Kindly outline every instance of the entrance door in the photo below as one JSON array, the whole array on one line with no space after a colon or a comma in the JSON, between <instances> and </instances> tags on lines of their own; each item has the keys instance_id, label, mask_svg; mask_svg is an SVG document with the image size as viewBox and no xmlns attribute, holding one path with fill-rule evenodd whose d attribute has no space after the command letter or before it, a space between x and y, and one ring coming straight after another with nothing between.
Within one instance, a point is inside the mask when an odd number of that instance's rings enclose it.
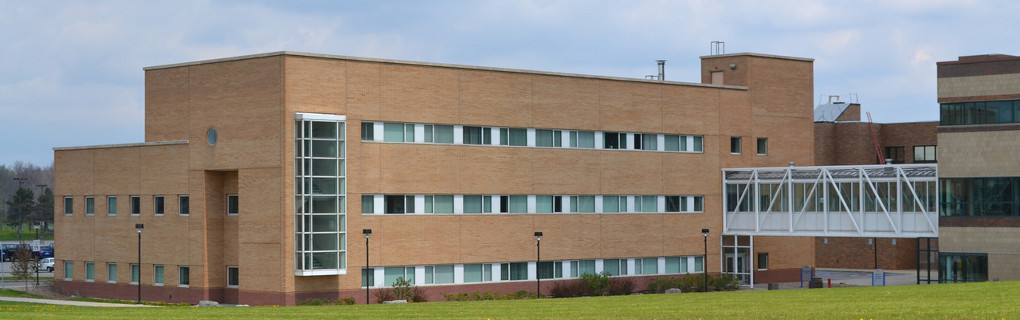
<instances>
[{"instance_id":1,"label":"entrance door","mask_svg":"<svg viewBox=\"0 0 1020 320\"><path fill-rule=\"evenodd\" d=\"M724 273L728 273L736 275L740 280L740 284L748 284L749 282L750 271L749 264L748 253L744 252L737 254L729 253L725 254L725 260Z\"/></svg>"}]
</instances>

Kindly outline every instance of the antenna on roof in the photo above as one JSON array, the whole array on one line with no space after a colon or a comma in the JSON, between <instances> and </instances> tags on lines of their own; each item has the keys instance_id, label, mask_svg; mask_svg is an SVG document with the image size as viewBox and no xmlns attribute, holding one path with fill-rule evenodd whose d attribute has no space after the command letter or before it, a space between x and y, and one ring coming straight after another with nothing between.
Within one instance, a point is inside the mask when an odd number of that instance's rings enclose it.
<instances>
[{"instance_id":1,"label":"antenna on roof","mask_svg":"<svg viewBox=\"0 0 1020 320\"><path fill-rule=\"evenodd\" d=\"M711 41L710 44L710 50L711 54L709 55L716 55L725 54L725 42L721 41Z\"/></svg>"}]
</instances>

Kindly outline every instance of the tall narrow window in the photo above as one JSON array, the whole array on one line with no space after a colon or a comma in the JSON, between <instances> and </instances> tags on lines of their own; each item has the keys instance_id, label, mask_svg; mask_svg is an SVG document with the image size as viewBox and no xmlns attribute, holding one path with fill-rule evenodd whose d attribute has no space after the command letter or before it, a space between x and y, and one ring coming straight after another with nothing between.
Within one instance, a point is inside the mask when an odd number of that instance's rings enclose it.
<instances>
[{"instance_id":1,"label":"tall narrow window","mask_svg":"<svg viewBox=\"0 0 1020 320\"><path fill-rule=\"evenodd\" d=\"M85 278L87 282L90 282L94 281L95 277L94 269L94 262L86 262L85 264L86 278Z\"/></svg>"},{"instance_id":2,"label":"tall narrow window","mask_svg":"<svg viewBox=\"0 0 1020 320\"><path fill-rule=\"evenodd\" d=\"M154 265L153 268L153 284L156 286L162 286L164 283L164 266L162 265Z\"/></svg>"},{"instance_id":3,"label":"tall narrow window","mask_svg":"<svg viewBox=\"0 0 1020 320\"><path fill-rule=\"evenodd\" d=\"M188 266L179 266L178 279L178 286L183 287L188 287L190 284L190 267Z\"/></svg>"},{"instance_id":4,"label":"tall narrow window","mask_svg":"<svg viewBox=\"0 0 1020 320\"><path fill-rule=\"evenodd\" d=\"M227 215L239 215L239 202L237 194L228 194L226 198L226 202Z\"/></svg>"},{"instance_id":5,"label":"tall narrow window","mask_svg":"<svg viewBox=\"0 0 1020 320\"><path fill-rule=\"evenodd\" d=\"M108 196L107 199L107 214L113 216L117 214L117 197L115 196Z\"/></svg>"},{"instance_id":6,"label":"tall narrow window","mask_svg":"<svg viewBox=\"0 0 1020 320\"><path fill-rule=\"evenodd\" d=\"M361 139L364 141L370 141L374 140L374 123L372 122L364 122L364 120L361 124Z\"/></svg>"},{"instance_id":7,"label":"tall narrow window","mask_svg":"<svg viewBox=\"0 0 1020 320\"><path fill-rule=\"evenodd\" d=\"M154 215L160 216L164 215L164 196L160 195L157 195L153 196L153 201Z\"/></svg>"},{"instance_id":8,"label":"tall narrow window","mask_svg":"<svg viewBox=\"0 0 1020 320\"><path fill-rule=\"evenodd\" d=\"M66 196L68 197L64 197L64 213L65 215L69 215L73 214L73 197L72 197Z\"/></svg>"},{"instance_id":9,"label":"tall narrow window","mask_svg":"<svg viewBox=\"0 0 1020 320\"><path fill-rule=\"evenodd\" d=\"M731 154L740 154L741 152L741 137L731 137L730 140L730 149Z\"/></svg>"},{"instance_id":10,"label":"tall narrow window","mask_svg":"<svg viewBox=\"0 0 1020 320\"><path fill-rule=\"evenodd\" d=\"M375 212L374 205L374 196L372 195L362 195L361 201L362 209L361 213L366 213L371 214Z\"/></svg>"},{"instance_id":11,"label":"tall narrow window","mask_svg":"<svg viewBox=\"0 0 1020 320\"><path fill-rule=\"evenodd\" d=\"M768 139L766 138L759 137L758 139L757 137L757 154L760 155L766 155L767 153L767 144Z\"/></svg>"},{"instance_id":12,"label":"tall narrow window","mask_svg":"<svg viewBox=\"0 0 1020 320\"><path fill-rule=\"evenodd\" d=\"M178 207L179 211L179 215L189 215L190 213L190 199L188 195L179 195Z\"/></svg>"},{"instance_id":13,"label":"tall narrow window","mask_svg":"<svg viewBox=\"0 0 1020 320\"><path fill-rule=\"evenodd\" d=\"M69 281L72 280L73 274L73 262L71 261L64 261L64 279Z\"/></svg>"},{"instance_id":14,"label":"tall narrow window","mask_svg":"<svg viewBox=\"0 0 1020 320\"><path fill-rule=\"evenodd\" d=\"M232 288L237 288L239 285L239 268L236 266L227 266L227 287Z\"/></svg>"},{"instance_id":15,"label":"tall narrow window","mask_svg":"<svg viewBox=\"0 0 1020 320\"><path fill-rule=\"evenodd\" d=\"M130 283L132 284L136 284L139 282L140 276L140 272L139 265L137 264L131 264L130 267L130 272L131 274L130 279Z\"/></svg>"},{"instance_id":16,"label":"tall narrow window","mask_svg":"<svg viewBox=\"0 0 1020 320\"><path fill-rule=\"evenodd\" d=\"M131 196L130 199L130 204L131 210L130 214L133 215L139 215L140 213L140 196Z\"/></svg>"},{"instance_id":17,"label":"tall narrow window","mask_svg":"<svg viewBox=\"0 0 1020 320\"><path fill-rule=\"evenodd\" d=\"M339 115L299 113L295 117L295 145L299 147L295 150L294 159L296 165L294 191L296 198L295 213L295 252L294 267L296 276L310 276L343 274L346 267L346 117ZM413 142L415 138L415 125L407 123L383 123L383 140L394 142ZM361 199L361 212L374 213L374 196L364 194ZM231 286L237 286L237 267L227 270L234 273ZM365 131L370 130L363 122L363 139L375 138L365 135Z\"/></svg>"},{"instance_id":18,"label":"tall narrow window","mask_svg":"<svg viewBox=\"0 0 1020 320\"><path fill-rule=\"evenodd\" d=\"M86 196L85 199L85 214L88 215L94 215L95 211L95 204L94 197L92 196Z\"/></svg>"},{"instance_id":19,"label":"tall narrow window","mask_svg":"<svg viewBox=\"0 0 1020 320\"><path fill-rule=\"evenodd\" d=\"M758 270L767 270L768 268L768 253L762 252L761 252L757 254L757 262L756 260Z\"/></svg>"},{"instance_id":20,"label":"tall narrow window","mask_svg":"<svg viewBox=\"0 0 1020 320\"><path fill-rule=\"evenodd\" d=\"M107 282L110 283L116 283L117 281L117 264L115 263L108 263L107 266Z\"/></svg>"}]
</instances>

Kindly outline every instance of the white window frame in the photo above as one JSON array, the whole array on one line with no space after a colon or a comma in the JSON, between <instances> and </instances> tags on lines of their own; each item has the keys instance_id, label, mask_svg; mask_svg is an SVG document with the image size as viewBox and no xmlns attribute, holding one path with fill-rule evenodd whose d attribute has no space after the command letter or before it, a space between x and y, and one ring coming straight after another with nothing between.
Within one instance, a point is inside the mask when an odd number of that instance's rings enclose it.
<instances>
[{"instance_id":1,"label":"white window frame","mask_svg":"<svg viewBox=\"0 0 1020 320\"><path fill-rule=\"evenodd\" d=\"M189 216L190 214L190 195L186 194L182 195L178 195L178 212L179 216ZM183 199L188 199L188 212L183 212L183 208L182 203Z\"/></svg>"},{"instance_id":2,"label":"white window frame","mask_svg":"<svg viewBox=\"0 0 1020 320\"><path fill-rule=\"evenodd\" d=\"M225 198L225 206L226 215L229 216L238 216L239 214L239 199L238 194L234 193L232 194L227 194ZM230 204L230 200L232 197L237 199L238 204L236 210L237 208L237 212L231 212Z\"/></svg>"},{"instance_id":3,"label":"white window frame","mask_svg":"<svg viewBox=\"0 0 1020 320\"><path fill-rule=\"evenodd\" d=\"M239 267L237 266L227 266L226 271L227 271L226 276L226 287L229 288L239 288ZM235 270L234 271L237 275L238 281L234 284L230 284L230 280L231 270Z\"/></svg>"},{"instance_id":4,"label":"white window frame","mask_svg":"<svg viewBox=\"0 0 1020 320\"><path fill-rule=\"evenodd\" d=\"M164 216L166 211L166 207L165 196L161 195L153 195L153 215L156 216ZM157 211L158 207L157 199L159 199L159 201L158 202L162 204L162 208L158 208L162 210L158 210ZM162 211L163 212L158 212L158 211Z\"/></svg>"}]
</instances>

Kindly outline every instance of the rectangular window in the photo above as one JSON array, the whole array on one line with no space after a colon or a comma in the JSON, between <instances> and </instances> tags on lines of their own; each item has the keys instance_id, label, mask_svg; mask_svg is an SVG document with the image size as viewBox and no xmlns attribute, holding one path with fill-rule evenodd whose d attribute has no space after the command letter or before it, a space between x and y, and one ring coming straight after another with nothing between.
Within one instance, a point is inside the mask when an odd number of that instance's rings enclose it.
<instances>
[{"instance_id":1,"label":"rectangular window","mask_svg":"<svg viewBox=\"0 0 1020 320\"><path fill-rule=\"evenodd\" d=\"M592 274L592 275L596 274L595 269L595 260L578 260L578 276L586 274Z\"/></svg>"},{"instance_id":2,"label":"rectangular window","mask_svg":"<svg viewBox=\"0 0 1020 320\"><path fill-rule=\"evenodd\" d=\"M482 145L487 145L491 144L491 132L490 128L483 127L463 126L463 144Z\"/></svg>"},{"instance_id":3,"label":"rectangular window","mask_svg":"<svg viewBox=\"0 0 1020 320\"><path fill-rule=\"evenodd\" d=\"M139 265L137 264L131 264L130 267L130 271L131 275L130 278L130 282L131 284L135 284L139 283L140 275Z\"/></svg>"},{"instance_id":4,"label":"rectangular window","mask_svg":"<svg viewBox=\"0 0 1020 320\"><path fill-rule=\"evenodd\" d=\"M694 268L693 272L704 272L703 256L696 256L698 257L694 257Z\"/></svg>"},{"instance_id":5,"label":"rectangular window","mask_svg":"<svg viewBox=\"0 0 1020 320\"><path fill-rule=\"evenodd\" d=\"M594 142L594 132L588 131L570 131L570 138L569 147L574 148L582 148L591 149L595 147Z\"/></svg>"},{"instance_id":6,"label":"rectangular window","mask_svg":"<svg viewBox=\"0 0 1020 320\"><path fill-rule=\"evenodd\" d=\"M428 284L448 284L454 282L454 265L438 265L436 266L426 266L425 275L426 276L425 283Z\"/></svg>"},{"instance_id":7,"label":"rectangular window","mask_svg":"<svg viewBox=\"0 0 1020 320\"><path fill-rule=\"evenodd\" d=\"M732 153L730 154L740 154L741 152L741 137L731 137L730 140L731 148L730 152Z\"/></svg>"},{"instance_id":8,"label":"rectangular window","mask_svg":"<svg viewBox=\"0 0 1020 320\"><path fill-rule=\"evenodd\" d=\"M653 274L658 274L658 258L641 258L639 259L635 259L635 270L637 274L644 274L648 275Z\"/></svg>"},{"instance_id":9,"label":"rectangular window","mask_svg":"<svg viewBox=\"0 0 1020 320\"><path fill-rule=\"evenodd\" d=\"M133 215L139 215L140 213L140 196L131 196L130 199L130 207L131 211L130 214Z\"/></svg>"},{"instance_id":10,"label":"rectangular window","mask_svg":"<svg viewBox=\"0 0 1020 320\"><path fill-rule=\"evenodd\" d=\"M432 213L441 214L452 214L454 207L454 195L436 195L432 196L433 200L433 208Z\"/></svg>"},{"instance_id":11,"label":"rectangular window","mask_svg":"<svg viewBox=\"0 0 1020 320\"><path fill-rule=\"evenodd\" d=\"M115 196L108 196L107 199L107 211L108 215L115 216L117 213L117 197Z\"/></svg>"},{"instance_id":12,"label":"rectangular window","mask_svg":"<svg viewBox=\"0 0 1020 320\"><path fill-rule=\"evenodd\" d=\"M164 283L164 266L162 265L154 265L153 268L153 284L156 286L162 286Z\"/></svg>"},{"instance_id":13,"label":"rectangular window","mask_svg":"<svg viewBox=\"0 0 1020 320\"><path fill-rule=\"evenodd\" d=\"M932 145L927 146L914 146L914 163L936 162L936 146Z\"/></svg>"},{"instance_id":14,"label":"rectangular window","mask_svg":"<svg viewBox=\"0 0 1020 320\"><path fill-rule=\"evenodd\" d=\"M463 210L464 213L491 213L491 196L471 195L465 195L463 198L464 205Z\"/></svg>"},{"instance_id":15,"label":"rectangular window","mask_svg":"<svg viewBox=\"0 0 1020 320\"><path fill-rule=\"evenodd\" d=\"M383 126L384 132L383 137L383 141L388 142L405 142L405 125L402 123L384 123Z\"/></svg>"},{"instance_id":16,"label":"rectangular window","mask_svg":"<svg viewBox=\"0 0 1020 320\"><path fill-rule=\"evenodd\" d=\"M767 155L767 143L768 139L759 137L758 139L757 137L757 154L760 155Z\"/></svg>"},{"instance_id":17,"label":"rectangular window","mask_svg":"<svg viewBox=\"0 0 1020 320\"><path fill-rule=\"evenodd\" d=\"M562 278L562 274L561 263L552 261L543 261L537 264L537 276L541 279L547 279Z\"/></svg>"},{"instance_id":18,"label":"rectangular window","mask_svg":"<svg viewBox=\"0 0 1020 320\"><path fill-rule=\"evenodd\" d=\"M501 263L501 280L505 281L524 280L528 279L528 262L518 262L516 263Z\"/></svg>"},{"instance_id":19,"label":"rectangular window","mask_svg":"<svg viewBox=\"0 0 1020 320\"><path fill-rule=\"evenodd\" d=\"M666 134L668 135L664 135L664 151L681 151L680 145L681 139L685 145L686 141L685 137L680 136L676 135L670 135Z\"/></svg>"},{"instance_id":20,"label":"rectangular window","mask_svg":"<svg viewBox=\"0 0 1020 320\"><path fill-rule=\"evenodd\" d=\"M403 195L386 195L384 198L385 209L384 213L389 214L395 214L414 213L414 196L412 195L407 196Z\"/></svg>"},{"instance_id":21,"label":"rectangular window","mask_svg":"<svg viewBox=\"0 0 1020 320\"><path fill-rule=\"evenodd\" d=\"M398 279L402 278L410 283L414 283L414 267L384 267L384 282L386 286L392 286Z\"/></svg>"},{"instance_id":22,"label":"rectangular window","mask_svg":"<svg viewBox=\"0 0 1020 320\"><path fill-rule=\"evenodd\" d=\"M603 271L609 273L609 275L613 276L628 275L628 268L627 259L604 259L603 262Z\"/></svg>"},{"instance_id":23,"label":"rectangular window","mask_svg":"<svg viewBox=\"0 0 1020 320\"><path fill-rule=\"evenodd\" d=\"M227 215L235 216L239 214L239 202L237 194L228 194L226 198L227 204L226 203L227 211Z\"/></svg>"},{"instance_id":24,"label":"rectangular window","mask_svg":"<svg viewBox=\"0 0 1020 320\"><path fill-rule=\"evenodd\" d=\"M641 203L641 212L658 212L657 203L657 196L639 196L635 198L640 199Z\"/></svg>"},{"instance_id":25,"label":"rectangular window","mask_svg":"<svg viewBox=\"0 0 1020 320\"><path fill-rule=\"evenodd\" d=\"M561 131L557 130L552 130L536 129L536 147L560 147L563 145L561 143L562 135Z\"/></svg>"},{"instance_id":26,"label":"rectangular window","mask_svg":"<svg viewBox=\"0 0 1020 320\"><path fill-rule=\"evenodd\" d=\"M896 146L892 147L884 147L884 153L885 159L891 159L891 164L900 164L905 163L905 148L901 146Z\"/></svg>"},{"instance_id":27,"label":"rectangular window","mask_svg":"<svg viewBox=\"0 0 1020 320\"><path fill-rule=\"evenodd\" d=\"M361 137L362 141L370 141L374 140L374 122L369 122L361 121Z\"/></svg>"},{"instance_id":28,"label":"rectangular window","mask_svg":"<svg viewBox=\"0 0 1020 320\"><path fill-rule=\"evenodd\" d=\"M492 264L464 264L464 283L481 282L487 282L492 281Z\"/></svg>"},{"instance_id":29,"label":"rectangular window","mask_svg":"<svg viewBox=\"0 0 1020 320\"><path fill-rule=\"evenodd\" d=\"M757 269L760 270L767 270L768 268L768 253L761 252L757 254Z\"/></svg>"},{"instance_id":30,"label":"rectangular window","mask_svg":"<svg viewBox=\"0 0 1020 320\"><path fill-rule=\"evenodd\" d=\"M86 196L85 199L85 214L88 215L94 215L95 211L95 204L94 197L92 196Z\"/></svg>"},{"instance_id":31,"label":"rectangular window","mask_svg":"<svg viewBox=\"0 0 1020 320\"><path fill-rule=\"evenodd\" d=\"M702 152L703 150L703 137L701 136L694 136L693 139L693 146L691 151L698 152Z\"/></svg>"},{"instance_id":32,"label":"rectangular window","mask_svg":"<svg viewBox=\"0 0 1020 320\"><path fill-rule=\"evenodd\" d=\"M635 134L635 149L639 149L644 150L653 151L657 150L657 134ZM640 141L640 144L637 142Z\"/></svg>"},{"instance_id":33,"label":"rectangular window","mask_svg":"<svg viewBox=\"0 0 1020 320\"><path fill-rule=\"evenodd\" d=\"M189 215L190 213L190 199L189 195L179 195L178 207L179 209L179 215Z\"/></svg>"},{"instance_id":34,"label":"rectangular window","mask_svg":"<svg viewBox=\"0 0 1020 320\"><path fill-rule=\"evenodd\" d=\"M696 212L702 212L703 210L703 196L695 196L694 199L694 206L693 211Z\"/></svg>"},{"instance_id":35,"label":"rectangular window","mask_svg":"<svg viewBox=\"0 0 1020 320\"><path fill-rule=\"evenodd\" d=\"M625 143L626 133L608 132L603 132L603 149L621 149L625 148Z\"/></svg>"},{"instance_id":36,"label":"rectangular window","mask_svg":"<svg viewBox=\"0 0 1020 320\"><path fill-rule=\"evenodd\" d=\"M665 268L664 273L669 274L678 274L682 272L681 264L685 264L685 259L678 257L665 257Z\"/></svg>"},{"instance_id":37,"label":"rectangular window","mask_svg":"<svg viewBox=\"0 0 1020 320\"><path fill-rule=\"evenodd\" d=\"M362 287L375 287L375 268L362 268Z\"/></svg>"},{"instance_id":38,"label":"rectangular window","mask_svg":"<svg viewBox=\"0 0 1020 320\"><path fill-rule=\"evenodd\" d=\"M571 196L571 205L570 212L581 213L591 213L595 212L595 196Z\"/></svg>"},{"instance_id":39,"label":"rectangular window","mask_svg":"<svg viewBox=\"0 0 1020 320\"><path fill-rule=\"evenodd\" d=\"M375 212L374 209L374 196L372 195L362 195L361 202L362 209L361 212L371 214Z\"/></svg>"},{"instance_id":40,"label":"rectangular window","mask_svg":"<svg viewBox=\"0 0 1020 320\"><path fill-rule=\"evenodd\" d=\"M666 204L665 212L681 212L681 202L686 203L685 197L675 196L665 196L665 206Z\"/></svg>"},{"instance_id":41,"label":"rectangular window","mask_svg":"<svg viewBox=\"0 0 1020 320\"><path fill-rule=\"evenodd\" d=\"M85 262L85 266L86 276L85 280L88 282L93 282L95 278L94 269L94 262Z\"/></svg>"},{"instance_id":42,"label":"rectangular window","mask_svg":"<svg viewBox=\"0 0 1020 320\"><path fill-rule=\"evenodd\" d=\"M940 263L944 271L939 273L939 283L978 282L988 281L988 259L987 254L981 253L939 253Z\"/></svg>"},{"instance_id":43,"label":"rectangular window","mask_svg":"<svg viewBox=\"0 0 1020 320\"><path fill-rule=\"evenodd\" d=\"M603 212L607 213L626 212L626 197L616 196L603 196ZM622 202L622 209L621 209L621 200Z\"/></svg>"},{"instance_id":44,"label":"rectangular window","mask_svg":"<svg viewBox=\"0 0 1020 320\"><path fill-rule=\"evenodd\" d=\"M154 215L160 216L164 215L164 196L160 195L154 195L153 198Z\"/></svg>"},{"instance_id":45,"label":"rectangular window","mask_svg":"<svg viewBox=\"0 0 1020 320\"><path fill-rule=\"evenodd\" d=\"M527 213L527 196L523 195L513 195L511 196L501 196L501 212L506 213Z\"/></svg>"},{"instance_id":46,"label":"rectangular window","mask_svg":"<svg viewBox=\"0 0 1020 320\"><path fill-rule=\"evenodd\" d=\"M554 197L546 195L537 195L536 198L536 213L552 213L554 206Z\"/></svg>"},{"instance_id":47,"label":"rectangular window","mask_svg":"<svg viewBox=\"0 0 1020 320\"><path fill-rule=\"evenodd\" d=\"M519 146L527 146L527 129L515 128L500 128L500 145Z\"/></svg>"},{"instance_id":48,"label":"rectangular window","mask_svg":"<svg viewBox=\"0 0 1020 320\"><path fill-rule=\"evenodd\" d=\"M67 215L72 215L73 213L73 197L65 196L64 199L64 214Z\"/></svg>"},{"instance_id":49,"label":"rectangular window","mask_svg":"<svg viewBox=\"0 0 1020 320\"><path fill-rule=\"evenodd\" d=\"M64 261L64 280L68 280L68 281L72 280L73 274L73 262L71 261Z\"/></svg>"},{"instance_id":50,"label":"rectangular window","mask_svg":"<svg viewBox=\"0 0 1020 320\"><path fill-rule=\"evenodd\" d=\"M236 266L227 266L227 287L232 288L237 288L239 285L239 268Z\"/></svg>"},{"instance_id":51,"label":"rectangular window","mask_svg":"<svg viewBox=\"0 0 1020 320\"><path fill-rule=\"evenodd\" d=\"M117 264L115 263L108 263L107 266L107 282L110 283L116 283L117 281Z\"/></svg>"},{"instance_id":52,"label":"rectangular window","mask_svg":"<svg viewBox=\"0 0 1020 320\"><path fill-rule=\"evenodd\" d=\"M438 143L450 144L454 143L454 129L452 125L434 125L433 142Z\"/></svg>"},{"instance_id":53,"label":"rectangular window","mask_svg":"<svg viewBox=\"0 0 1020 320\"><path fill-rule=\"evenodd\" d=\"M179 266L178 277L178 286L182 287L186 287L190 286L190 266Z\"/></svg>"}]
</instances>

